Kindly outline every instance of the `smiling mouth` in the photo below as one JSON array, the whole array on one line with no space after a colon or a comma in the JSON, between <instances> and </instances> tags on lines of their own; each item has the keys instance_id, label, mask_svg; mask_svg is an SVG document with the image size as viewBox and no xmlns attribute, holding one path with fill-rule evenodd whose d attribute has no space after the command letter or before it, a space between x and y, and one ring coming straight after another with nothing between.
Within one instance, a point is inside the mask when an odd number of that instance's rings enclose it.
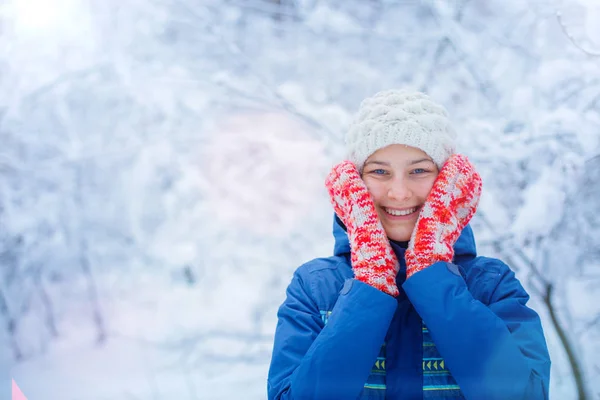
<instances>
[{"instance_id":1,"label":"smiling mouth","mask_svg":"<svg viewBox=\"0 0 600 400\"><path fill-rule=\"evenodd\" d=\"M396 210L384 207L384 211L388 214L392 216L407 216L412 214L416 212L419 208L420 207L415 207L408 209L400 210Z\"/></svg>"}]
</instances>

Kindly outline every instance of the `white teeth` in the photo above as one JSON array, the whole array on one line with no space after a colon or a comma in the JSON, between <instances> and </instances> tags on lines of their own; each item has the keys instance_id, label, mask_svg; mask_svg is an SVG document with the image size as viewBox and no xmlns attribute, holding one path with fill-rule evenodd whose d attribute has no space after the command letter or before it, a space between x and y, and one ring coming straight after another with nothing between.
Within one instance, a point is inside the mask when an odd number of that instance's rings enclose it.
<instances>
[{"instance_id":1,"label":"white teeth","mask_svg":"<svg viewBox=\"0 0 600 400\"><path fill-rule=\"evenodd\" d=\"M385 209L386 212L392 215L397 216L405 216L414 213L417 209L417 207L409 209L400 211L400 210Z\"/></svg>"}]
</instances>

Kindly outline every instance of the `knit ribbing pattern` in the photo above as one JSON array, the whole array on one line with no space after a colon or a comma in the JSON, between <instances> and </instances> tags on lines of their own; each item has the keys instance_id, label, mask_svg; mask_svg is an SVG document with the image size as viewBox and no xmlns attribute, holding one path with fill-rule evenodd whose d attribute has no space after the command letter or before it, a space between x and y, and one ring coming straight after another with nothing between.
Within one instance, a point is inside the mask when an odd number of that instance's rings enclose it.
<instances>
[{"instance_id":1,"label":"knit ribbing pattern","mask_svg":"<svg viewBox=\"0 0 600 400\"><path fill-rule=\"evenodd\" d=\"M334 167L328 176L325 183L335 212L346 226L351 248L351 262L355 278L395 297L399 294L395 279L399 268L397 259L393 251L377 214L373 200L357 169L354 164L348 161L344 161Z\"/></svg>"},{"instance_id":2,"label":"knit ribbing pattern","mask_svg":"<svg viewBox=\"0 0 600 400\"><path fill-rule=\"evenodd\" d=\"M466 156L456 154L451 156L441 170L421 211L411 238L405 257L407 268L407 277L439 261L452 262L454 255L453 247L458 239L463 228L468 224L475 212L478 204L482 188L482 180Z\"/></svg>"},{"instance_id":3,"label":"knit ribbing pattern","mask_svg":"<svg viewBox=\"0 0 600 400\"><path fill-rule=\"evenodd\" d=\"M449 119L446 109L442 106L434 102L426 95L422 93L403 90L386 90L366 99L361 103L358 113L347 131L345 139L347 147L349 160L354 162L360 169L368 157L377 150L393 144L402 144L420 149L430 156L440 169L455 149L456 133Z\"/></svg>"}]
</instances>

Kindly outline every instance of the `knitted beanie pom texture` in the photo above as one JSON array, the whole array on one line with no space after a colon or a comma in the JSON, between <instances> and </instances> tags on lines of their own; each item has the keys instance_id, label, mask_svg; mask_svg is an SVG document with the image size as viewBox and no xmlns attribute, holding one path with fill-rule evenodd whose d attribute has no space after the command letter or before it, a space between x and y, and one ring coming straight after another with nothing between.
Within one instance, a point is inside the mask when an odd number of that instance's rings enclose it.
<instances>
[{"instance_id":1,"label":"knitted beanie pom texture","mask_svg":"<svg viewBox=\"0 0 600 400\"><path fill-rule=\"evenodd\" d=\"M362 102L356 117L346 134L346 144L349 158L360 170L368 157L376 151L389 145L396 144L402 144L420 149L430 156L440 169L448 158L455 152L456 133L449 119L448 114L444 107L434 102L426 95L422 93L403 90L387 90L378 93Z\"/></svg>"}]
</instances>

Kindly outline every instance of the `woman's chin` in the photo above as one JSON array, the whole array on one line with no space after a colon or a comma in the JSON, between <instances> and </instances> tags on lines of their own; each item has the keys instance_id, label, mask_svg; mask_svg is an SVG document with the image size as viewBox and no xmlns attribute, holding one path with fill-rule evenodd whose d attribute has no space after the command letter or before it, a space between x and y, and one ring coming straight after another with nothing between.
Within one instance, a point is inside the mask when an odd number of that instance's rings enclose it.
<instances>
[{"instance_id":1,"label":"woman's chin","mask_svg":"<svg viewBox=\"0 0 600 400\"><path fill-rule=\"evenodd\" d=\"M410 240L413 230L415 226L415 222L409 221L402 224L397 223L391 224L388 222L390 221L382 220L382 224L387 235L389 239L400 242L405 242Z\"/></svg>"},{"instance_id":2,"label":"woman's chin","mask_svg":"<svg viewBox=\"0 0 600 400\"><path fill-rule=\"evenodd\" d=\"M408 233L404 232L386 232L389 239L399 242L405 242L410 240L411 236L411 232Z\"/></svg>"}]
</instances>

